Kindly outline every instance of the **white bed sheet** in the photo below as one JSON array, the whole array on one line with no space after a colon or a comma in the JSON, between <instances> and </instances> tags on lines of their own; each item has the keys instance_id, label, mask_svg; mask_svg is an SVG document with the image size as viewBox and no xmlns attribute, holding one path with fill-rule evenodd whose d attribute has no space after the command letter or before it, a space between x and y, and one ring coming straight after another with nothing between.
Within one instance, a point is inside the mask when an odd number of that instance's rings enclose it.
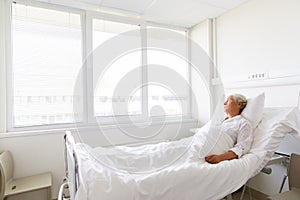
<instances>
[{"instance_id":1,"label":"white bed sheet","mask_svg":"<svg viewBox=\"0 0 300 200\"><path fill-rule=\"evenodd\" d=\"M254 133L254 141L250 152L239 159L228 161L224 161L218 164L211 164L207 163L202 159L188 159L190 156L189 146L193 143L191 138L170 142L161 143L156 145L146 145L142 147L131 148L127 147L109 148L91 148L85 144L76 144L74 147L79 163L80 185L76 195L75 199L80 200L88 199L93 200L100 199L168 199L181 200L186 199L190 200L197 199L220 199L236 190L246 183L249 178L257 174L265 165L278 147L281 140L287 133L298 134L300 129L300 117L299 110L294 108L265 109L263 120ZM145 156L145 154L150 154L153 156ZM182 156L178 160L178 154ZM221 141L219 146L223 146ZM104 159L107 155L109 159Z\"/></svg>"}]
</instances>

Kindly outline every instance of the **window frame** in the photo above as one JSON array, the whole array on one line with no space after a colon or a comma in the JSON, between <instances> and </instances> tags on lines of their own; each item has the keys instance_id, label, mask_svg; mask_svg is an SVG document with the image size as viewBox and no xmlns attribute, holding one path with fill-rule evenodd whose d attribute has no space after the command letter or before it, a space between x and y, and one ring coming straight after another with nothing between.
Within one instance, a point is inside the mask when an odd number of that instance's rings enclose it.
<instances>
[{"instance_id":1,"label":"window frame","mask_svg":"<svg viewBox=\"0 0 300 200\"><path fill-rule=\"evenodd\" d=\"M93 98L94 100L93 92L94 94L93 87L93 73L88 71L87 78L89 82L88 85L90 86L86 88L87 92L87 103L89 105L88 110L88 123L94 124L98 122L96 121L101 119L101 125L111 125L116 118L124 124L129 123L125 119L129 116L135 122L141 122L145 121L147 114L147 107L144 105L145 103L144 99L145 87L142 88L141 96L142 98L142 114L137 116L130 115L126 115L126 117L122 116L94 116L94 103ZM141 39L142 49L142 56L141 60L143 65L146 58L145 51L143 47L144 41L144 35L143 30L140 23L137 21L126 19L116 16L98 13L91 11L87 11L86 25L88 24L86 32L87 32L86 39L87 43L87 47L86 52L93 52L93 39L92 35L93 29L93 19L105 20L107 21L127 24L140 26ZM141 74L141 84L145 83L146 72L143 67ZM92 61L88 59L88 65L92 65Z\"/></svg>"},{"instance_id":2,"label":"window frame","mask_svg":"<svg viewBox=\"0 0 300 200\"><path fill-rule=\"evenodd\" d=\"M83 22L85 14L83 10L75 8L62 6L48 3L44 2L31 1L31 0L27 1L17 0L8 0L6 9L8 12L6 13L7 21L6 19L7 24L6 33L6 84L7 82L6 89L6 126L7 132L27 131L36 130L40 130L62 128L66 128L71 126L75 123L70 122L64 123L58 123L38 125L14 126L13 121L13 115L14 107L13 103L7 103L10 102L14 102L13 97L14 93L13 86L13 70L12 61L13 57L12 40L12 5L15 3L37 7L54 10L79 14L81 19L81 26L82 36L84 35ZM82 59L85 55L85 49L84 45L85 45L84 37L82 37ZM83 73L83 87L85 87L85 77ZM77 122L80 126L84 124L84 118L82 122Z\"/></svg>"},{"instance_id":3,"label":"window frame","mask_svg":"<svg viewBox=\"0 0 300 200\"><path fill-rule=\"evenodd\" d=\"M185 28L178 27L161 24L152 22L148 22L146 26L149 26L157 28L162 28L171 29L177 31L183 31L185 32L185 36L186 42L185 40L186 47L186 51L185 49L186 55L186 57L188 61L187 72L188 77L188 81L191 87L192 80L191 77L191 51L190 46L191 42L190 37L190 30ZM192 119L192 97L191 99L192 90L190 86L188 89L187 95L188 94L188 100L187 114L180 117L177 116L179 115L160 116L149 117L155 121L160 121L165 119L165 116L168 121L179 120L183 119L184 120ZM147 34L146 36L146 43L147 41Z\"/></svg>"},{"instance_id":4,"label":"window frame","mask_svg":"<svg viewBox=\"0 0 300 200\"><path fill-rule=\"evenodd\" d=\"M5 18L4 22L5 30L5 67L6 72L4 76L6 81L6 86L0 88L2 93L5 94L5 111L0 117L1 121L0 126L0 131L11 132L44 130L49 129L60 129L74 127L74 123L65 123L38 125L34 125L18 127L14 127L13 120L13 102L13 94L14 96L13 87L12 49L12 32L11 28L12 22L12 13L11 9L14 2L21 4L62 11L75 13L80 15L81 20L82 42L82 63L84 62L87 56L92 50L92 30L93 32L92 23L93 19L98 19L140 26L141 36L142 60L142 65L146 67L147 61L147 26L172 29L186 32L186 50L187 58L190 64L190 48L189 29L161 24L150 22L143 21L145 20L128 18L124 16L119 16L66 6L30 0L9 0L5 2ZM112 126L115 118L125 125L129 122L125 121L123 116L101 117L94 117L93 83L92 79L93 73L85 68L83 68L82 73L83 83L82 87L83 91L83 122L76 122L76 126L81 127L91 127L99 125L95 119L101 118L101 125L106 126ZM180 121L193 121L191 111L192 106L191 95L191 89L187 92L188 96L188 111L187 115L180 115L160 116L150 117L148 111L148 87L143 87L141 92L142 104L142 114L139 116L129 117L136 123L146 124L151 122L155 124L166 123L172 123ZM142 68L141 81L143 85L147 82L147 68ZM188 63L188 80L191 85L191 65ZM90 60L87 60L87 65L91 65Z\"/></svg>"}]
</instances>

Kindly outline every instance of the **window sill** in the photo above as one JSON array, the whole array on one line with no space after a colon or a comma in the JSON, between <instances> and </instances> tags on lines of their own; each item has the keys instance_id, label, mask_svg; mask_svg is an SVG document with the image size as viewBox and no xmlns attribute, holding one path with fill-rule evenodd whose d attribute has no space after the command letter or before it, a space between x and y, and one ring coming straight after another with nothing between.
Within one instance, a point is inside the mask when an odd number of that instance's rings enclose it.
<instances>
[{"instance_id":1,"label":"window sill","mask_svg":"<svg viewBox=\"0 0 300 200\"><path fill-rule=\"evenodd\" d=\"M83 125L75 124L68 124L67 126L59 127L50 127L48 126L47 128L42 126L37 129L39 127L34 127L34 130L29 130L30 128L33 129L33 127L28 128L27 126L26 130L23 128L15 128L16 130L0 133L0 139L6 138L21 137L33 136L46 135L61 134L65 134L65 131L68 130L73 131L77 129L81 129L83 131L97 131L97 128L99 128L99 124L93 123L89 123L91 124L81 124ZM170 125L180 123L196 123L199 121L196 119L188 118L190 119L186 119L176 120L176 119L163 122L164 121L154 121L150 124L151 123L145 122L135 123L135 125L142 126L147 126ZM121 127L132 128L136 127L131 124L127 124L125 123L123 124L118 125L112 124L105 124L100 126L102 130L110 130L117 129Z\"/></svg>"}]
</instances>

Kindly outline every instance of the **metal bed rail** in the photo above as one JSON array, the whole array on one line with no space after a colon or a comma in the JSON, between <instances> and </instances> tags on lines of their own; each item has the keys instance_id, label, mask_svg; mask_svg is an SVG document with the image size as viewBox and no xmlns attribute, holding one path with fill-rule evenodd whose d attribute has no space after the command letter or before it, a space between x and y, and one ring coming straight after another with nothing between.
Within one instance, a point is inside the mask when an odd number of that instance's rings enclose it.
<instances>
[{"instance_id":1,"label":"metal bed rail","mask_svg":"<svg viewBox=\"0 0 300 200\"><path fill-rule=\"evenodd\" d=\"M58 195L58 200L61 200L72 199L75 195L79 187L80 182L79 179L79 175L78 171L79 169L78 160L75 152L73 148L75 143L69 131L66 131L66 133L64 136L64 155L65 175L62 185L60 187Z\"/></svg>"}]
</instances>

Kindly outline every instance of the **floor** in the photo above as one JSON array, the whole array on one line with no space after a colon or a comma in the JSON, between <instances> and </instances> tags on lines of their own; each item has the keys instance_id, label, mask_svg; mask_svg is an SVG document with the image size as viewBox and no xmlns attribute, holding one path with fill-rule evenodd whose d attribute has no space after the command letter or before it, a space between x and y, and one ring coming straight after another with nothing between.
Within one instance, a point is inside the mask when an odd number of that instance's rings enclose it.
<instances>
[{"instance_id":1,"label":"floor","mask_svg":"<svg viewBox=\"0 0 300 200\"><path fill-rule=\"evenodd\" d=\"M249 190L248 188L245 190L244 197L245 198L241 199L240 198L242 194L242 188L240 189L236 192L235 191L232 195L232 200L246 200L250 200L249 194ZM251 192L252 200L267 200L267 196L264 194L260 192L254 191L256 190L251 189ZM71 200L68 198L63 198L63 200ZM228 200L225 198L223 199L221 200ZM56 198L55 200L57 200Z\"/></svg>"},{"instance_id":2,"label":"floor","mask_svg":"<svg viewBox=\"0 0 300 200\"><path fill-rule=\"evenodd\" d=\"M267 200L267 196L265 194L252 190L251 191L252 200ZM240 198L242 194L242 189L238 190L237 192L233 193L232 197L234 197L231 199L236 200L240 200ZM249 191L249 189L247 188L244 194L244 196L243 200L250 200Z\"/></svg>"}]
</instances>

